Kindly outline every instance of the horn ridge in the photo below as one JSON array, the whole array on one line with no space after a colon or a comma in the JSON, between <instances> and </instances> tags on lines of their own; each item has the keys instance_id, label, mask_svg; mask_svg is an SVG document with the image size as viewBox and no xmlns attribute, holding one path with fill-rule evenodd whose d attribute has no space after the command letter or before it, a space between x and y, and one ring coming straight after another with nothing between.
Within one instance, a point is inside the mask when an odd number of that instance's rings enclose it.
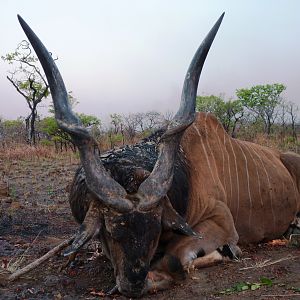
<instances>
[{"instance_id":1,"label":"horn ridge","mask_svg":"<svg viewBox=\"0 0 300 300\"><path fill-rule=\"evenodd\" d=\"M52 97L58 100L54 101L55 114L60 126L67 131L70 124L77 126L81 125L79 118L74 114L70 108L67 91L64 82L58 69L51 55L41 41L29 26L20 15L17 15L19 22L36 53L43 68L47 78L50 88ZM81 130L84 128L80 128Z\"/></svg>"},{"instance_id":2,"label":"horn ridge","mask_svg":"<svg viewBox=\"0 0 300 300\"><path fill-rule=\"evenodd\" d=\"M197 89L200 76L206 57L222 21L225 13L223 13L212 28L197 50L193 58L186 74L182 92L180 107L178 111L168 126L160 141L158 158L153 170L150 175L140 186L138 192L142 200L139 206L140 210L148 210L155 206L158 202L162 200L169 190L171 186L173 177L175 159L181 138L184 132L193 122L195 118L195 113Z\"/></svg>"},{"instance_id":3,"label":"horn ridge","mask_svg":"<svg viewBox=\"0 0 300 300\"><path fill-rule=\"evenodd\" d=\"M215 24L209 32L197 50L191 62L185 77L182 93L180 106L178 111L174 118L176 120L182 120L182 122L192 123L195 117L196 98L198 85L201 73L205 60L223 19L225 14L224 11Z\"/></svg>"},{"instance_id":4,"label":"horn ridge","mask_svg":"<svg viewBox=\"0 0 300 300\"><path fill-rule=\"evenodd\" d=\"M88 132L82 125L80 119L73 113L69 104L67 91L64 84L62 77L52 57L49 52L37 36L25 21L18 15L19 22L35 51L40 61L46 75L50 88L55 110L55 117L60 128L70 134L74 142L78 147L80 153L80 157L86 176L86 182L89 189L93 193L106 205L120 211L128 211L133 208L133 204L125 198L127 194L124 188L111 177L105 169L101 162L95 155L93 150L95 141Z\"/></svg>"}]
</instances>

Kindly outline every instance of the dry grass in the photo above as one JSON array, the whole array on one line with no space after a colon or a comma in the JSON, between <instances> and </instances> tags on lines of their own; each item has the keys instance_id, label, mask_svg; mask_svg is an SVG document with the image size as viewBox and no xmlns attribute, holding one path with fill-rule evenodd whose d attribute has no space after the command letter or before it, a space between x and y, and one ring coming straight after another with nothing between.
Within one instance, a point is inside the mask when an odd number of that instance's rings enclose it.
<instances>
[{"instance_id":1,"label":"dry grass","mask_svg":"<svg viewBox=\"0 0 300 300\"><path fill-rule=\"evenodd\" d=\"M272 137L267 137L266 135L262 134L257 134L253 141L254 143L265 146L270 148L279 149L279 145L280 143L278 139L270 138Z\"/></svg>"},{"instance_id":2,"label":"dry grass","mask_svg":"<svg viewBox=\"0 0 300 300\"><path fill-rule=\"evenodd\" d=\"M286 151L291 151L300 154L300 144L298 141L294 141L291 139L287 138L283 139L277 136L272 136L268 137L264 134L257 134L253 140L251 140L251 142L264 146L275 149L285 152ZM241 140L243 140L243 137L240 137Z\"/></svg>"},{"instance_id":3,"label":"dry grass","mask_svg":"<svg viewBox=\"0 0 300 300\"><path fill-rule=\"evenodd\" d=\"M36 161L46 159L53 159L70 158L70 161L74 162L78 160L77 155L70 151L57 153L54 147L38 145L36 147L24 144L16 144L6 148L0 149L0 159L5 161L6 160L12 161L13 160L21 160Z\"/></svg>"},{"instance_id":4,"label":"dry grass","mask_svg":"<svg viewBox=\"0 0 300 300\"><path fill-rule=\"evenodd\" d=\"M6 147L0 149L0 160L10 160L8 161L16 160L20 160L37 161L45 159L64 159L69 158L71 162L78 162L78 154L74 154L71 150L61 152L57 152L53 146L45 145L31 146L26 144L16 143L15 144L11 144ZM251 141L258 144L283 151L292 151L300 154L300 143L291 141L287 139L283 140L275 136L268 137L263 134L258 134ZM106 140L99 144L102 153L110 149L110 144ZM114 148L122 147L122 143L121 142L114 144ZM137 139L131 142L137 142L141 139ZM243 135L239 139L243 140Z\"/></svg>"}]
</instances>

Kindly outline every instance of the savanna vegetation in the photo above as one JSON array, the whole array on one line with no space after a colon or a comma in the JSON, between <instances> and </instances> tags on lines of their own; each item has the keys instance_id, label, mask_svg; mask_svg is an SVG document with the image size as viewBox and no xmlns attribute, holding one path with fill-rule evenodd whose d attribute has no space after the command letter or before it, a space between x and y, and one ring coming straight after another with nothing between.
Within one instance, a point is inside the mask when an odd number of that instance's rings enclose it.
<instances>
[{"instance_id":1,"label":"savanna vegetation","mask_svg":"<svg viewBox=\"0 0 300 300\"><path fill-rule=\"evenodd\" d=\"M232 99L227 100L221 95L197 96L197 110L212 113L216 116L223 126L227 133L233 137L277 148L284 151L289 150L299 152L299 148L298 135L299 127L297 123L299 120L299 108L295 103L284 98L283 93L286 88L283 84L273 83L275 84L256 85L249 88L240 88L236 90L236 97Z\"/></svg>"},{"instance_id":2,"label":"savanna vegetation","mask_svg":"<svg viewBox=\"0 0 300 300\"><path fill-rule=\"evenodd\" d=\"M54 256L44 265L32 271L15 282L4 283L3 278L28 264L71 236L78 228L71 214L68 202L68 188L79 163L77 151L69 136L58 128L51 105L47 117L41 117L40 108L46 98L51 97L48 85L28 42L22 41L14 52L2 56L2 60L12 68L7 75L8 83L21 95L20 100L27 101L28 113L14 120L0 119L0 299L98 299L115 285L113 271L108 261L102 253L99 243L94 241L82 250L73 266L69 268L62 268L66 263L66 258L61 255ZM295 299L300 296L300 273L299 248L289 246L286 240L279 240L254 246L243 247L243 259L200 270L192 270L184 284L156 295L148 295L143 299L185 299L188 295L189 299L277 299L277 295L286 299ZM197 97L197 110L212 113L217 117L229 135L235 138L251 141L284 150L300 151L298 137L299 110L296 104L284 98L285 85L280 83L258 85L251 87L237 87L235 98L227 99L222 95L202 95ZM137 142L168 122L172 116L170 112L163 114L155 111L121 115L113 112L106 123L97 116L79 114L82 124L91 132L97 143L96 151L102 151ZM79 102L70 90L69 101L71 106L75 106Z\"/></svg>"},{"instance_id":3,"label":"savanna vegetation","mask_svg":"<svg viewBox=\"0 0 300 300\"><path fill-rule=\"evenodd\" d=\"M264 144L284 150L291 150L299 152L299 145L297 136L299 109L295 103L284 97L283 93L287 87L281 83L273 83L269 84L263 84L245 88L237 87L235 98L227 99L222 95L202 95L197 97L197 110L212 113L217 117L229 135L233 137ZM10 66L7 77L9 82L28 104L28 114L13 120L0 119L0 141L3 150L20 145L28 145L38 147L47 147L57 152L70 151L76 152L76 148L68 135L59 129L55 120L53 106L49 106L49 115L42 118L39 113L39 107L47 97L51 97L49 87L44 74L41 70L37 59L27 41L22 41L17 47L15 51L2 56L2 60ZM88 128L94 137L101 151L127 144L131 144L148 135L167 123L171 116L170 112L163 114L156 111L151 111L122 115L115 113L110 114L109 122L104 123L96 116L81 114L79 116L84 126ZM69 95L70 105L74 107L78 102L70 90Z\"/></svg>"},{"instance_id":4,"label":"savanna vegetation","mask_svg":"<svg viewBox=\"0 0 300 300\"><path fill-rule=\"evenodd\" d=\"M225 129L232 137L250 141L285 150L299 151L298 131L299 109L296 104L283 98L282 93L286 87L282 84L266 84L236 90L236 98L227 100L221 95L197 96L197 110L214 114L219 120ZM78 114L84 126L89 129L97 142L101 151L127 144L131 144L148 135L167 123L170 118L170 113L164 115L156 111L151 111L122 115L115 113L109 115L109 122L105 124L96 116L83 114ZM58 127L53 114L53 109L49 107L49 116L41 118L38 113L38 106L35 106L36 113L34 125L28 126L28 117L23 117L13 120L0 119L0 140L2 149L6 149L20 145L31 145L37 147L47 147L57 152L70 151L76 152L76 148L67 134L61 131ZM77 101L70 92L70 102L75 106Z\"/></svg>"}]
</instances>

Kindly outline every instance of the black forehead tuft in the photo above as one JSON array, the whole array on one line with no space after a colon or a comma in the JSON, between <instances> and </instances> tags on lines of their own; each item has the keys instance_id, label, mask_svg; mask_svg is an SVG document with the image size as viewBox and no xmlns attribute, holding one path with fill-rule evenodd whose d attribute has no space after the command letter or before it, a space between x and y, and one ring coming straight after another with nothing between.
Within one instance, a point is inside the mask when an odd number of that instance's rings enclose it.
<instances>
[{"instance_id":1,"label":"black forehead tuft","mask_svg":"<svg viewBox=\"0 0 300 300\"><path fill-rule=\"evenodd\" d=\"M138 257L148 256L148 251L150 246L153 241L157 240L160 233L161 227L161 221L159 216L151 212L146 213L136 212L132 212L116 217L112 220L114 225L111 234L112 238L118 241L122 245L124 252L129 256L128 259L135 259Z\"/></svg>"},{"instance_id":2,"label":"black forehead tuft","mask_svg":"<svg viewBox=\"0 0 300 300\"><path fill-rule=\"evenodd\" d=\"M129 194L136 193L141 183L136 177L135 173L137 169L142 169L151 172L157 159L157 147L160 137L164 131L160 130L149 137L134 145L126 146L119 149L114 149L102 154L99 158L106 169L116 181L124 187ZM184 217L187 211L189 195L189 164L181 148L176 155L174 173L172 185L168 193L168 196L173 207L180 215ZM78 221L82 222L88 209L89 199L88 195L89 191L85 181L85 174L82 165L77 171L73 181L70 197L70 202L73 213ZM86 202L81 200L86 198Z\"/></svg>"},{"instance_id":3,"label":"black forehead tuft","mask_svg":"<svg viewBox=\"0 0 300 300\"><path fill-rule=\"evenodd\" d=\"M165 131L164 129L160 129L140 142L134 145L125 146L119 149L113 149L101 155L101 161L106 169L110 172L111 176L126 189L127 192L131 194L136 193L141 182L137 182L134 175L138 167L150 172L152 171L156 162L158 154L158 148L157 148L161 136ZM169 198L173 207L181 216L185 216L188 205L189 193L189 171L188 173L189 166L181 147L176 155L174 169L174 173L172 185L168 193Z\"/></svg>"}]
</instances>

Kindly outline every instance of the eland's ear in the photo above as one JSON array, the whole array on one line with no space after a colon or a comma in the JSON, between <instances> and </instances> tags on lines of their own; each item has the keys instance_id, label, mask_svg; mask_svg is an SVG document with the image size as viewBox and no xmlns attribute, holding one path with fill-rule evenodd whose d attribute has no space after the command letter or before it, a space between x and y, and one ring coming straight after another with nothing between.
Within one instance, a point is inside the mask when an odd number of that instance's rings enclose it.
<instances>
[{"instance_id":1,"label":"eland's ear","mask_svg":"<svg viewBox=\"0 0 300 300\"><path fill-rule=\"evenodd\" d=\"M150 175L150 172L140 167L134 167L134 168L130 170L124 169L124 175L125 179L127 176L129 179L128 184L127 182L126 188L127 192L131 193L135 193L137 192L139 187L144 180ZM130 176L127 175L130 174Z\"/></svg>"},{"instance_id":2,"label":"eland's ear","mask_svg":"<svg viewBox=\"0 0 300 300\"><path fill-rule=\"evenodd\" d=\"M76 253L90 240L100 232L101 226L100 214L99 207L99 203L94 200L92 201L91 201L90 205L83 222L80 227L80 228L73 241L71 246L64 252L64 256L68 256L74 253Z\"/></svg>"},{"instance_id":3,"label":"eland's ear","mask_svg":"<svg viewBox=\"0 0 300 300\"><path fill-rule=\"evenodd\" d=\"M198 238L202 238L200 234L195 232L187 223L176 211L171 204L169 199L170 198L166 197L165 198L162 202L163 209L162 220L162 224L164 229L167 230L171 230L176 233L183 235L190 236L194 236Z\"/></svg>"},{"instance_id":4,"label":"eland's ear","mask_svg":"<svg viewBox=\"0 0 300 300\"><path fill-rule=\"evenodd\" d=\"M147 178L149 177L150 173L150 172L140 167L136 167L134 171L134 179L137 183L139 185Z\"/></svg>"}]
</instances>

